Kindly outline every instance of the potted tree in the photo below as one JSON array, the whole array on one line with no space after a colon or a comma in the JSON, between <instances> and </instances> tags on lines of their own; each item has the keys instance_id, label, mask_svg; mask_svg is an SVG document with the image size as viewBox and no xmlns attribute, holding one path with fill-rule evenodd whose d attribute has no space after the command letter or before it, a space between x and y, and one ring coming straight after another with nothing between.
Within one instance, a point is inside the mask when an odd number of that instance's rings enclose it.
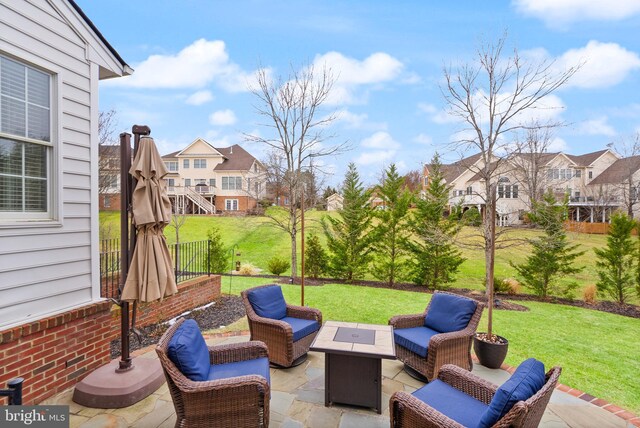
<instances>
[{"instance_id":1,"label":"potted tree","mask_svg":"<svg viewBox=\"0 0 640 428\"><path fill-rule=\"evenodd\" d=\"M490 215L492 220L489 224L491 237L491 241L489 257L486 268L487 272L486 291L488 299L487 303L488 307L488 317L487 332L477 332L474 338L473 343L474 351L481 365L490 368L500 368L506 357L508 349L508 340L504 337L493 334L493 330L492 319L494 303L494 272L495 250L495 232L496 202L496 184L491 184L490 197Z\"/></svg>"}]
</instances>

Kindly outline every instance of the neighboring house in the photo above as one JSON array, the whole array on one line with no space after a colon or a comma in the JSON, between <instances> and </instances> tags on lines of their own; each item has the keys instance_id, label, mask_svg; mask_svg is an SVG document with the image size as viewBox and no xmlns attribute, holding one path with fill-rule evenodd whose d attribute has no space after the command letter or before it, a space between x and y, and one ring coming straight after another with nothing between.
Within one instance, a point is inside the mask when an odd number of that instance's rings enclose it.
<instances>
[{"instance_id":1,"label":"neighboring house","mask_svg":"<svg viewBox=\"0 0 640 428\"><path fill-rule=\"evenodd\" d=\"M109 211L119 211L121 206L120 195L120 145L101 145L99 148L99 177L98 181L99 197L99 209Z\"/></svg>"},{"instance_id":2,"label":"neighboring house","mask_svg":"<svg viewBox=\"0 0 640 428\"><path fill-rule=\"evenodd\" d=\"M608 201L613 201L622 205L622 209L630 215L637 219L640 215L640 156L633 156L625 158L619 159L589 182L589 186L592 190L592 194L598 196L601 200Z\"/></svg>"},{"instance_id":3,"label":"neighboring house","mask_svg":"<svg viewBox=\"0 0 640 428\"><path fill-rule=\"evenodd\" d=\"M169 196L175 209L189 213L211 214L218 212L245 212L255 208L259 200L263 198L266 192L265 179L265 168L257 159L237 144L227 148L215 148L202 138L198 138L189 145L185 149L162 156L169 173L166 177L168 181Z\"/></svg>"},{"instance_id":4,"label":"neighboring house","mask_svg":"<svg viewBox=\"0 0 640 428\"><path fill-rule=\"evenodd\" d=\"M622 199L619 194L613 194L611 189L619 186L619 177L610 171L617 165L621 165L619 157L609 149L577 156L563 153L519 154L507 159L494 159L491 164L497 184L496 221L498 225L505 226L519 224L524 220L524 214L530 210L530 193L534 192L532 186L531 171L537 171L536 181L539 195L550 189L558 198L569 196L569 216L571 220L592 222L608 221L611 212L622 207ZM484 181L479 171L485 165L479 153L453 163L442 165L441 171L447 184L451 186L450 207L459 206L465 211L474 206L483 214L486 200ZM617 183L607 183L608 194L603 196L602 185L605 179L597 180L599 176L608 177ZM424 165L423 190L428 185L430 165ZM533 161L538 167L531 168Z\"/></svg>"},{"instance_id":5,"label":"neighboring house","mask_svg":"<svg viewBox=\"0 0 640 428\"><path fill-rule=\"evenodd\" d=\"M110 303L101 298L99 265L98 128L98 80L128 75L133 72L75 3L71 0L0 0L0 93L2 114L0 120L0 362L0 388L12 377L25 377L24 403L35 403L72 385L90 370L108 361L110 336L106 334L105 327L110 321Z\"/></svg>"},{"instance_id":6,"label":"neighboring house","mask_svg":"<svg viewBox=\"0 0 640 428\"><path fill-rule=\"evenodd\" d=\"M337 193L335 193L327 197L327 211L334 211L341 210L343 207L344 197Z\"/></svg>"}]
</instances>

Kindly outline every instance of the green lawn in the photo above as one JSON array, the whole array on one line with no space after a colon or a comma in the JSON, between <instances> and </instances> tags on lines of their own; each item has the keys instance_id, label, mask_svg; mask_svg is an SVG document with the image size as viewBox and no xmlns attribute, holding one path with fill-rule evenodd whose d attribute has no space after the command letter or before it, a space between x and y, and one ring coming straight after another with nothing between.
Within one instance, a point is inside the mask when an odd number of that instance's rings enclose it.
<instances>
[{"instance_id":1,"label":"green lawn","mask_svg":"<svg viewBox=\"0 0 640 428\"><path fill-rule=\"evenodd\" d=\"M637 339L640 331L640 320L591 310L559 305L518 301L529 308L528 312L494 311L494 331L510 341L506 363L515 367L526 358L533 357L542 361L547 368L559 364L563 369L560 382L616 404L640 414L640 390L637 385L637 375L640 371L640 343ZM305 304L320 309L325 320L333 320L385 324L392 315L423 312L430 298L430 294L337 284L330 285L305 287ZM238 295L243 289L268 283L264 278L222 277L222 291L227 294L231 282L231 294ZM300 305L300 286L282 285L287 302ZM480 329L486 328L486 310Z\"/></svg>"},{"instance_id":2,"label":"green lawn","mask_svg":"<svg viewBox=\"0 0 640 428\"><path fill-rule=\"evenodd\" d=\"M236 245L241 254L239 258L242 263L250 263L266 271L267 261L274 256L290 258L290 239L283 231L274 227L266 217L226 217L188 216L186 223L180 228L180 238L182 242L206 239L208 230L214 226L219 228L225 245L229 247ZM452 287L484 290L484 254L482 249L470 245L479 239L471 236L472 230L466 227L459 239L462 244L461 249L466 260L461 266ZM523 229L507 230L506 237L510 244L520 244L496 250L496 277L515 277L515 270L509 265L509 261L522 262L528 254L529 246L521 240L537 235L538 231ZM576 282L580 285L575 298L581 298L581 288L596 282L595 259L593 248L605 246L606 236L569 233L570 242L579 244L587 252L577 259L577 264L585 267L584 271L566 280ZM108 234L116 238L119 233L119 212L100 212L101 232L104 238ZM306 214L306 234L315 233L325 242L319 219L328 212L313 211ZM175 242L175 229L169 225L164 231L169 243ZM289 271L283 275L290 275Z\"/></svg>"}]
</instances>

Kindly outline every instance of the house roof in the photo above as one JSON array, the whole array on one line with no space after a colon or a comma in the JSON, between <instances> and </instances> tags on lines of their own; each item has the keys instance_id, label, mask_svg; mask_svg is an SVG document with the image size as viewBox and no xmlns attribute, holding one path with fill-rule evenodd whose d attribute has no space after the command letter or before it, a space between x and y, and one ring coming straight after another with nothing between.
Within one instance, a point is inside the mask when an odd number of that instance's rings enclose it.
<instances>
[{"instance_id":1,"label":"house roof","mask_svg":"<svg viewBox=\"0 0 640 428\"><path fill-rule=\"evenodd\" d=\"M450 184L453 181L466 171L478 161L481 157L481 153L478 153L462 159L456 162L449 164L442 164L440 169L443 176L446 182ZM431 164L427 165L427 169L429 169L433 166Z\"/></svg>"},{"instance_id":2,"label":"house roof","mask_svg":"<svg viewBox=\"0 0 640 428\"><path fill-rule=\"evenodd\" d=\"M168 154L162 156L163 159L168 158L176 158L177 156L181 151L179 149L178 151L172 152Z\"/></svg>"},{"instance_id":3,"label":"house roof","mask_svg":"<svg viewBox=\"0 0 640 428\"><path fill-rule=\"evenodd\" d=\"M633 156L616 160L615 162L589 183L589 185L614 184L623 183L630 175L640 170L640 155L638 156Z\"/></svg>"},{"instance_id":4,"label":"house roof","mask_svg":"<svg viewBox=\"0 0 640 428\"><path fill-rule=\"evenodd\" d=\"M224 148L215 148L225 157L225 161L217 165L213 170L220 171L226 171L249 170L256 160L256 158L254 157L240 146L236 144L232 146Z\"/></svg>"},{"instance_id":5,"label":"house roof","mask_svg":"<svg viewBox=\"0 0 640 428\"><path fill-rule=\"evenodd\" d=\"M122 58L119 54L107 40L79 6L74 0L67 0L69 3L83 19L92 30L95 33L105 46L113 55L120 63L124 68L130 68L126 62Z\"/></svg>"},{"instance_id":6,"label":"house roof","mask_svg":"<svg viewBox=\"0 0 640 428\"><path fill-rule=\"evenodd\" d=\"M567 154L567 158L568 157L578 166L585 166L583 167L589 166L596 160L608 151L608 149L604 149L599 151L588 153L581 155L573 155Z\"/></svg>"},{"instance_id":7,"label":"house roof","mask_svg":"<svg viewBox=\"0 0 640 428\"><path fill-rule=\"evenodd\" d=\"M115 157L119 158L120 156L120 146L119 144L113 145L109 145L103 144L105 145L99 145L99 156L110 157Z\"/></svg>"}]
</instances>

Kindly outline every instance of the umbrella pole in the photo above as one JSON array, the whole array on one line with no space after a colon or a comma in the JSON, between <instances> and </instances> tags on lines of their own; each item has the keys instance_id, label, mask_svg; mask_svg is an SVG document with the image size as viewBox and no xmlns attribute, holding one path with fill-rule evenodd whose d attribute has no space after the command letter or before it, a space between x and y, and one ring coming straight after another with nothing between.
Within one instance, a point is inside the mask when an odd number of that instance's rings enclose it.
<instances>
[{"instance_id":1,"label":"umbrella pole","mask_svg":"<svg viewBox=\"0 0 640 428\"><path fill-rule=\"evenodd\" d=\"M119 290L119 294L121 295L128 273L130 262L130 247L129 243L130 217L131 192L132 188L131 184L132 180L129 174L129 169L131 165L131 135L127 133L120 133L120 140L121 190L121 235L120 239L121 245L121 260L120 264L121 268ZM118 367L116 371L120 372L130 370L132 366L130 354L129 329L129 303L120 299L119 303L121 310L121 359Z\"/></svg>"}]
</instances>

